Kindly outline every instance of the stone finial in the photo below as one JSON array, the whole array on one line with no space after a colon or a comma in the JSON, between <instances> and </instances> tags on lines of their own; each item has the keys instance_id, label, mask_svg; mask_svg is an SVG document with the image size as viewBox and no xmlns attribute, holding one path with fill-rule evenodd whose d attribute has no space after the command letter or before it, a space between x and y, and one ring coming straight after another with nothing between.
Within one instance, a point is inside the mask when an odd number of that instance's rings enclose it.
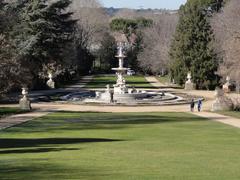
<instances>
[{"instance_id":1,"label":"stone finial","mask_svg":"<svg viewBox=\"0 0 240 180\"><path fill-rule=\"evenodd\" d=\"M187 75L187 80L185 84L185 90L194 90L194 88L195 90L194 85L191 80L192 78L191 73L190 71Z\"/></svg>"},{"instance_id":2,"label":"stone finial","mask_svg":"<svg viewBox=\"0 0 240 180\"><path fill-rule=\"evenodd\" d=\"M47 82L47 86L52 89L55 89L55 82L53 80L53 75L54 74L50 73L48 75L49 80Z\"/></svg>"}]
</instances>

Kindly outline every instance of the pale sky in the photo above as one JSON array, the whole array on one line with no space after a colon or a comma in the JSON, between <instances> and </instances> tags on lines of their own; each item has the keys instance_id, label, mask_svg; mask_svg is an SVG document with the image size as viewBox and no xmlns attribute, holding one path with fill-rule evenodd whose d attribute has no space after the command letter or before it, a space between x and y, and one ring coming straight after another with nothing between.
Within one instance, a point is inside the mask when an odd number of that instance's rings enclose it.
<instances>
[{"instance_id":1,"label":"pale sky","mask_svg":"<svg viewBox=\"0 0 240 180\"><path fill-rule=\"evenodd\" d=\"M154 8L161 9L159 8L166 9L179 9L180 5L184 4L188 0L100 0L101 3L106 7L124 8L132 8L136 9L143 8L149 8L156 9Z\"/></svg>"}]
</instances>

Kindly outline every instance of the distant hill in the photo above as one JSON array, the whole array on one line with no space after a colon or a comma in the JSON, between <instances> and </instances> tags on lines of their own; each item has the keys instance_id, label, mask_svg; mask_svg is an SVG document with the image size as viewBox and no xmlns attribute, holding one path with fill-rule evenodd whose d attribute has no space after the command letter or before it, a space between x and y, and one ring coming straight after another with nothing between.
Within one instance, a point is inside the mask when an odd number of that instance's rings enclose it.
<instances>
[{"instance_id":1,"label":"distant hill","mask_svg":"<svg viewBox=\"0 0 240 180\"><path fill-rule=\"evenodd\" d=\"M114 16L121 12L122 11L131 11L137 14L157 14L155 15L160 14L177 14L178 12L178 10L174 10L158 9L133 9L121 8L117 8L112 7L108 8L104 8L108 15L110 16Z\"/></svg>"}]
</instances>

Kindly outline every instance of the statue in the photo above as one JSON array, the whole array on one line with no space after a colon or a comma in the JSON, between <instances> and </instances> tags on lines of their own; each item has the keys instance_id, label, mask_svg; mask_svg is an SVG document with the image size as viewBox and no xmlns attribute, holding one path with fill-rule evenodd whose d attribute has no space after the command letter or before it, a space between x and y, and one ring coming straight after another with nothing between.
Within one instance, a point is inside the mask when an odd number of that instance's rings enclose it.
<instances>
[{"instance_id":1,"label":"statue","mask_svg":"<svg viewBox=\"0 0 240 180\"><path fill-rule=\"evenodd\" d=\"M185 84L185 90L194 90L194 88L195 90L194 85L191 80L192 76L191 77L191 73L190 71L187 75L187 80Z\"/></svg>"},{"instance_id":2,"label":"statue","mask_svg":"<svg viewBox=\"0 0 240 180\"><path fill-rule=\"evenodd\" d=\"M47 86L52 89L55 89L55 83L52 78L53 78L53 77L52 73L49 73L48 78L49 76L49 80L47 82Z\"/></svg>"}]
</instances>

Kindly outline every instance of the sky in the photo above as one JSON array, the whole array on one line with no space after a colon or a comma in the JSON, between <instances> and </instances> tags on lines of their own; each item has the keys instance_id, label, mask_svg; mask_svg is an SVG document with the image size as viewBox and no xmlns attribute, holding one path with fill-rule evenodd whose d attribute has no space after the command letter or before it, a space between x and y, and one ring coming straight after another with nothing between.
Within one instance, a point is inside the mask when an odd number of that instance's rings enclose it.
<instances>
[{"instance_id":1,"label":"sky","mask_svg":"<svg viewBox=\"0 0 240 180\"><path fill-rule=\"evenodd\" d=\"M100 0L101 3L106 7L124 8L132 8L136 9L143 8L149 8L156 9L154 8L161 9L159 8L166 9L172 9L174 10L179 9L180 5L186 3L187 0Z\"/></svg>"}]
</instances>

